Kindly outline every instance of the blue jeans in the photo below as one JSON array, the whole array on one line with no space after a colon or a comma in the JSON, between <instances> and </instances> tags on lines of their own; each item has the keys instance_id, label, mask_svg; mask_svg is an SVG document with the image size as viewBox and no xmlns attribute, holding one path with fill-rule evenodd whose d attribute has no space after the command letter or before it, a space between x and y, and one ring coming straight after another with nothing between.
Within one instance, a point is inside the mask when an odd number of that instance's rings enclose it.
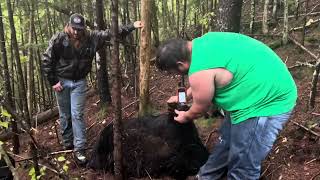
<instances>
[{"instance_id":1,"label":"blue jeans","mask_svg":"<svg viewBox=\"0 0 320 180\"><path fill-rule=\"evenodd\" d=\"M226 176L228 180L256 180L260 178L261 164L268 154L277 138L278 135L289 118L292 111L279 115L264 117L259 117L251 118L238 124L231 124L230 117L227 112L226 117L219 131L221 135L218 142L214 148L205 165L200 168L199 175L199 179L204 180L216 180L221 179Z\"/></svg>"},{"instance_id":2,"label":"blue jeans","mask_svg":"<svg viewBox=\"0 0 320 180\"><path fill-rule=\"evenodd\" d=\"M84 118L84 112L86 97L86 79L76 81L64 79L59 79L63 86L63 90L59 92L56 92L56 96L58 104L59 110L60 121L60 125L63 141L63 145L67 147L68 146L74 145L74 151L84 150L86 141L85 134L86 129Z\"/></svg>"}]
</instances>

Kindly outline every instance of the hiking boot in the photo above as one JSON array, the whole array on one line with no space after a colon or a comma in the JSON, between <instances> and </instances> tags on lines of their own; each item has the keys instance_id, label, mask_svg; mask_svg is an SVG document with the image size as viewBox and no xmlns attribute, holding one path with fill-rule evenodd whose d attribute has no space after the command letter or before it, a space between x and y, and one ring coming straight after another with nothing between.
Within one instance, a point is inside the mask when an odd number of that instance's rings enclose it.
<instances>
[{"instance_id":1,"label":"hiking boot","mask_svg":"<svg viewBox=\"0 0 320 180\"><path fill-rule=\"evenodd\" d=\"M87 161L87 160L84 150L78 150L80 151L75 151L74 153L74 157L76 161L79 165L85 165Z\"/></svg>"}]
</instances>

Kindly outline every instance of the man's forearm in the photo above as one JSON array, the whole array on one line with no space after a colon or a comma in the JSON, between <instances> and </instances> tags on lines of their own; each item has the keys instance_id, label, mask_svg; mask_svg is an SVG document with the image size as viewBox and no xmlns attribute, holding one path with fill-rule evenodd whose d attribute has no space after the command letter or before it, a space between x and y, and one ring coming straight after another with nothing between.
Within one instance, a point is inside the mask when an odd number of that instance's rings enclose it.
<instances>
[{"instance_id":1,"label":"man's forearm","mask_svg":"<svg viewBox=\"0 0 320 180\"><path fill-rule=\"evenodd\" d=\"M205 113L208 108L209 107L201 105L193 104L189 110L189 111L186 112L186 118L189 120L193 120L198 118L202 116L204 111Z\"/></svg>"}]
</instances>

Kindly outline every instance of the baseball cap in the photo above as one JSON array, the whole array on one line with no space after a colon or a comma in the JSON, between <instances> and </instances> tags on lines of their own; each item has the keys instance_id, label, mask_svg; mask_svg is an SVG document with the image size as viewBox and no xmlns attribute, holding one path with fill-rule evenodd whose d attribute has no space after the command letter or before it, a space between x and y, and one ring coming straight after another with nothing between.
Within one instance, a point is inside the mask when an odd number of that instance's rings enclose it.
<instances>
[{"instance_id":1,"label":"baseball cap","mask_svg":"<svg viewBox=\"0 0 320 180\"><path fill-rule=\"evenodd\" d=\"M75 13L76 14L72 14L70 17L69 21L69 25L74 28L83 30L84 28L85 30L85 21L83 16L79 14Z\"/></svg>"}]
</instances>

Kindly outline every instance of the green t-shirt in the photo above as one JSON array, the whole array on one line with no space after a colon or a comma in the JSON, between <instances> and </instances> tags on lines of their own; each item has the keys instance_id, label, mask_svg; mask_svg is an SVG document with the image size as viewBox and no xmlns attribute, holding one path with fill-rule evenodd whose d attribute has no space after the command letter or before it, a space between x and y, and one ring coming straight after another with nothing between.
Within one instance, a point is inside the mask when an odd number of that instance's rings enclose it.
<instances>
[{"instance_id":1,"label":"green t-shirt","mask_svg":"<svg viewBox=\"0 0 320 180\"><path fill-rule=\"evenodd\" d=\"M297 89L294 81L286 66L278 56L267 46L261 42L247 36L235 33L217 32L209 32L201 37L197 38L192 41L192 50L191 63L189 71L189 76L199 71L216 68L225 68L233 74L233 79L227 86L220 88L216 88L212 102L221 108L231 113L231 118L233 125L253 117L277 115L291 111L295 105L297 97Z\"/></svg>"}]
</instances>

